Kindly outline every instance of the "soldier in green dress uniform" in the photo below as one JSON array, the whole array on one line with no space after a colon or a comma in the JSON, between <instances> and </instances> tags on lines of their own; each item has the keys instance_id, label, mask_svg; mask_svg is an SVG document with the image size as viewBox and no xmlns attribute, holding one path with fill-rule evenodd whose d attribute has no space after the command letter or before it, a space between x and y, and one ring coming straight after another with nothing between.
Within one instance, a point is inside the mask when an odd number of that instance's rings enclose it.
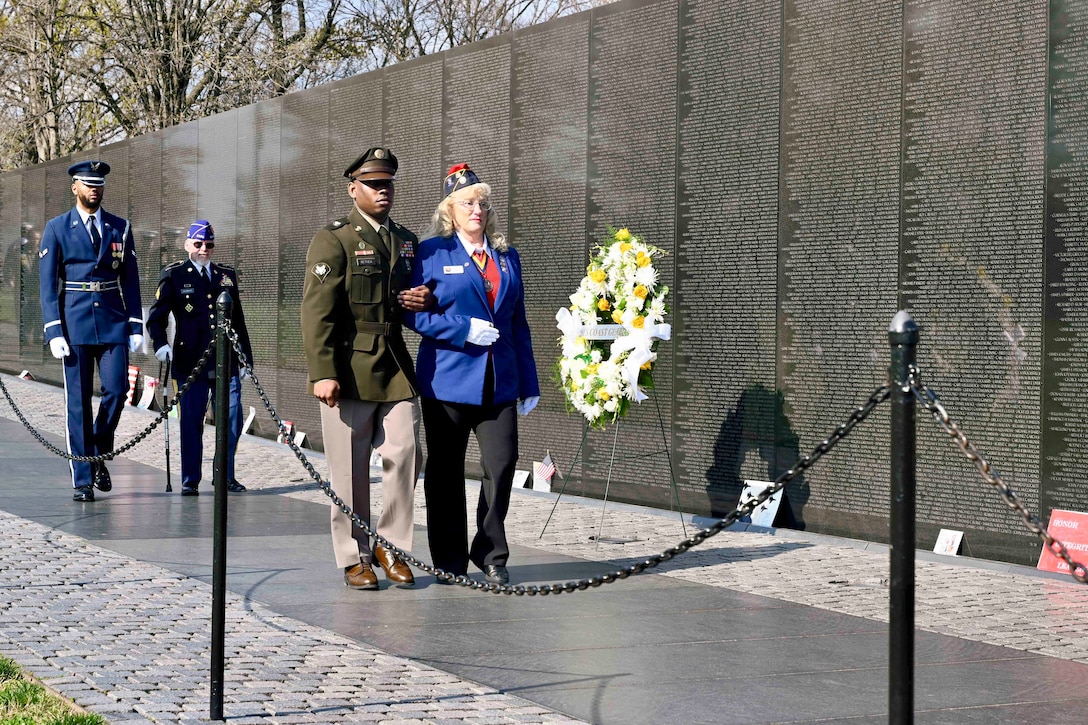
<instances>
[{"instance_id":1,"label":"soldier in green dress uniform","mask_svg":"<svg viewBox=\"0 0 1088 725\"><path fill-rule=\"evenodd\" d=\"M395 156L386 148L370 148L347 168L348 194L354 203L350 213L316 232L308 248L301 317L311 392L321 401L322 431L333 491L370 524L369 460L373 448L381 454L383 465L383 506L375 531L400 549L409 550L412 544L414 487L423 461L418 436L420 416L413 366L402 335L401 310L420 311L433 304L433 296L425 286L408 289L418 237L389 218L398 163ZM331 529L336 564L344 570L345 585L354 589L379 589L372 563L376 558L390 582L406 586L415 584L411 569L383 545L371 546L367 536L337 507L331 507Z\"/></svg>"}]
</instances>

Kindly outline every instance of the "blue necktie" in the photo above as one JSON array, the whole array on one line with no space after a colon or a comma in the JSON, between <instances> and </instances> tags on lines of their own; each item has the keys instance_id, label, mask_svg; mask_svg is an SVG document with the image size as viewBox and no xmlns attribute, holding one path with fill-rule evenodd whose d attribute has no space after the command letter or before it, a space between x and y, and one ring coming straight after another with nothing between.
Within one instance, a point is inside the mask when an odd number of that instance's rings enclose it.
<instances>
[{"instance_id":1,"label":"blue necktie","mask_svg":"<svg viewBox=\"0 0 1088 725\"><path fill-rule=\"evenodd\" d=\"M102 239L98 230L95 217L91 216L89 219L89 228L94 250L96 255L99 253L102 241Z\"/></svg>"}]
</instances>

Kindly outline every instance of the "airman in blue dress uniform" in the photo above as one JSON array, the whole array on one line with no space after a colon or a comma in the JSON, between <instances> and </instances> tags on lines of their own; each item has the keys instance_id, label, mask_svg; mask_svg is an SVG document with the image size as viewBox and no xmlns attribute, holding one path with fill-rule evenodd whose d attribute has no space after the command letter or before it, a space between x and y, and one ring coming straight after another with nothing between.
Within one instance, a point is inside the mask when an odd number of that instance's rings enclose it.
<instances>
[{"instance_id":1,"label":"airman in blue dress uniform","mask_svg":"<svg viewBox=\"0 0 1088 725\"><path fill-rule=\"evenodd\" d=\"M142 311L136 253L129 221L100 209L109 165L101 161L83 161L68 167L76 203L73 209L50 220L44 230L39 255L41 300L45 338L54 357L63 360L67 406L66 435L68 453L78 456L97 456L113 450L115 431L126 399L128 356L142 345ZM70 462L76 501L94 501L94 487L106 492L113 486L104 463ZM96 362L102 385L100 404L92 425L92 390Z\"/></svg>"},{"instance_id":2,"label":"airman in blue dress uniform","mask_svg":"<svg viewBox=\"0 0 1088 725\"><path fill-rule=\"evenodd\" d=\"M159 361L173 360L172 375L179 384L187 379L214 338L216 330L216 301L222 290L229 292L233 300L231 321L248 364L252 366L253 356L240 299L237 275L232 267L210 262L215 243L214 230L208 220L198 220L190 226L185 243L188 258L163 268L154 302L148 314L147 328ZM206 362L204 368L179 401L181 436L182 482L181 496L197 496L201 479L202 440L205 413L214 385L214 353ZM228 490L235 493L247 490L234 478L234 455L241 432L241 378L247 371L240 371L238 357L233 355L229 393L228 437L231 454L228 458ZM167 342L167 323L172 312L176 325L173 346Z\"/></svg>"}]
</instances>

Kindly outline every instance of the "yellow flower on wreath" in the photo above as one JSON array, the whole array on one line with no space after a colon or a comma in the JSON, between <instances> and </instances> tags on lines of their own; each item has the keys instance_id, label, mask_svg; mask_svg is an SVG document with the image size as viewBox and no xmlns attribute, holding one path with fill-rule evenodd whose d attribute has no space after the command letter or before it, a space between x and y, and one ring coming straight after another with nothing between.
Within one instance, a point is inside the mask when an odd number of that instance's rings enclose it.
<instances>
[{"instance_id":1,"label":"yellow flower on wreath","mask_svg":"<svg viewBox=\"0 0 1088 725\"><path fill-rule=\"evenodd\" d=\"M645 267L651 265L651 257L643 252L639 251L636 256L636 264L640 267Z\"/></svg>"},{"instance_id":2,"label":"yellow flower on wreath","mask_svg":"<svg viewBox=\"0 0 1088 725\"><path fill-rule=\"evenodd\" d=\"M597 269L589 272L590 279L595 283L600 283L604 282L607 276L606 272L601 269Z\"/></svg>"},{"instance_id":3,"label":"yellow flower on wreath","mask_svg":"<svg viewBox=\"0 0 1088 725\"><path fill-rule=\"evenodd\" d=\"M607 390L599 388L596 393L597 398L603 401L608 401L611 397Z\"/></svg>"},{"instance_id":4,"label":"yellow flower on wreath","mask_svg":"<svg viewBox=\"0 0 1088 725\"><path fill-rule=\"evenodd\" d=\"M640 299L645 299L648 295L648 290L645 285L639 284L633 290L634 296Z\"/></svg>"},{"instance_id":5,"label":"yellow flower on wreath","mask_svg":"<svg viewBox=\"0 0 1088 725\"><path fill-rule=\"evenodd\" d=\"M610 302L606 298L602 298L598 300L597 305L598 310L604 311L608 311L611 307Z\"/></svg>"},{"instance_id":6,"label":"yellow flower on wreath","mask_svg":"<svg viewBox=\"0 0 1088 725\"><path fill-rule=\"evenodd\" d=\"M644 329L645 318L642 316L637 316L633 318L631 323L633 328L640 329Z\"/></svg>"},{"instance_id":7,"label":"yellow flower on wreath","mask_svg":"<svg viewBox=\"0 0 1088 725\"><path fill-rule=\"evenodd\" d=\"M631 240L631 234L628 228L622 228L617 230L614 237L617 241L624 242Z\"/></svg>"},{"instance_id":8,"label":"yellow flower on wreath","mask_svg":"<svg viewBox=\"0 0 1088 725\"><path fill-rule=\"evenodd\" d=\"M632 249L632 244L625 242L626 243L621 243L619 248L621 253L625 254Z\"/></svg>"},{"instance_id":9,"label":"yellow flower on wreath","mask_svg":"<svg viewBox=\"0 0 1088 725\"><path fill-rule=\"evenodd\" d=\"M613 310L611 317L613 321L617 324L622 324L622 312L618 310Z\"/></svg>"}]
</instances>

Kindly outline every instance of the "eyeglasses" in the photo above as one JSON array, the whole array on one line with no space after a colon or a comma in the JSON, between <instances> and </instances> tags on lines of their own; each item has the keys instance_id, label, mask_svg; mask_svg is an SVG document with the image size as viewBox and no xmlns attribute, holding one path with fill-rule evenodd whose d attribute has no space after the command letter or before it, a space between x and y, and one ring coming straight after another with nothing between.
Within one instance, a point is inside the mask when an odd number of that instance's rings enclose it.
<instances>
[{"instance_id":1,"label":"eyeglasses","mask_svg":"<svg viewBox=\"0 0 1088 725\"><path fill-rule=\"evenodd\" d=\"M215 247L215 242L209 241L205 242L200 240L190 240L194 247L198 249L205 246L209 251Z\"/></svg>"},{"instance_id":2,"label":"eyeglasses","mask_svg":"<svg viewBox=\"0 0 1088 725\"><path fill-rule=\"evenodd\" d=\"M472 210L477 204L482 211L487 212L491 210L492 206L490 202L485 200L484 201L474 200L465 200L456 202L458 206L468 211Z\"/></svg>"},{"instance_id":3,"label":"eyeglasses","mask_svg":"<svg viewBox=\"0 0 1088 725\"><path fill-rule=\"evenodd\" d=\"M375 180L353 179L353 180L375 190L388 189L392 189L394 186L394 181L391 179L379 179Z\"/></svg>"}]
</instances>

